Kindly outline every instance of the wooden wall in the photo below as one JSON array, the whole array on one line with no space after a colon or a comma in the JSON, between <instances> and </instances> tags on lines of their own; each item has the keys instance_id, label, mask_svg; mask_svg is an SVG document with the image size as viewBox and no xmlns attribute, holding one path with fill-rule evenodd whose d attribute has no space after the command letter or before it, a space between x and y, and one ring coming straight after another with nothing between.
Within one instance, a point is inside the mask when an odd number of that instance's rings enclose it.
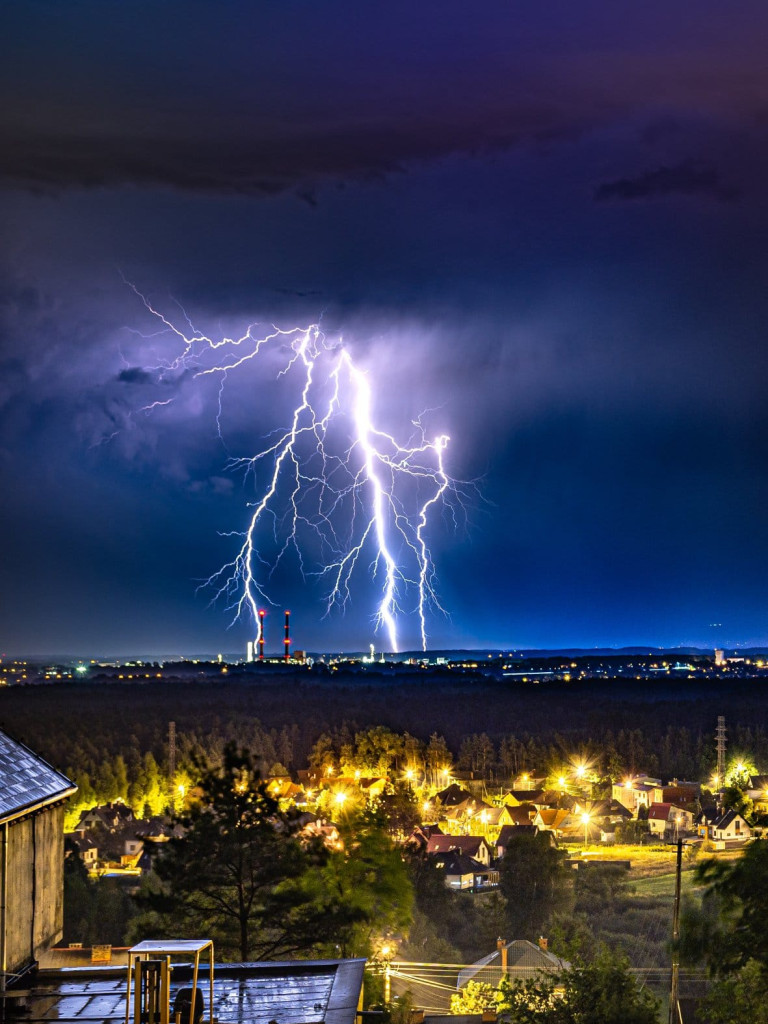
<instances>
[{"instance_id":1,"label":"wooden wall","mask_svg":"<svg viewBox=\"0 0 768 1024\"><path fill-rule=\"evenodd\" d=\"M42 811L18 822L12 822L8 829L8 870L6 932L8 970L12 973L25 967L61 938L63 923L63 829L64 805L59 805Z\"/></svg>"}]
</instances>

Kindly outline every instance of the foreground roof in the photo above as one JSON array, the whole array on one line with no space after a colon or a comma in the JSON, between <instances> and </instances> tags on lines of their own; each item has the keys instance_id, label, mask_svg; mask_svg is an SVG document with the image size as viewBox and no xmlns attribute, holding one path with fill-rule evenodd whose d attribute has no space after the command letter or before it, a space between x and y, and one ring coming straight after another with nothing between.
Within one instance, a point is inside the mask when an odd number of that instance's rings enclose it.
<instances>
[{"instance_id":1,"label":"foreground roof","mask_svg":"<svg viewBox=\"0 0 768 1024\"><path fill-rule=\"evenodd\" d=\"M25 810L34 810L37 806L70 795L76 791L74 784L23 744L0 731L0 822Z\"/></svg>"},{"instance_id":2,"label":"foreground roof","mask_svg":"<svg viewBox=\"0 0 768 1024\"><path fill-rule=\"evenodd\" d=\"M298 961L216 965L214 975L214 1016L220 1024L324 1024L354 1024L363 977L365 959L336 961ZM40 1024L56 1021L66 1024L111 1024L125 1021L126 968L73 968L39 972L35 986L26 1000L27 1011L24 1016L25 1024ZM191 965L174 965L171 1002L178 989L188 985L191 977ZM207 970L201 969L198 982L208 1002ZM209 1017L207 1004L204 1016Z\"/></svg>"}]
</instances>

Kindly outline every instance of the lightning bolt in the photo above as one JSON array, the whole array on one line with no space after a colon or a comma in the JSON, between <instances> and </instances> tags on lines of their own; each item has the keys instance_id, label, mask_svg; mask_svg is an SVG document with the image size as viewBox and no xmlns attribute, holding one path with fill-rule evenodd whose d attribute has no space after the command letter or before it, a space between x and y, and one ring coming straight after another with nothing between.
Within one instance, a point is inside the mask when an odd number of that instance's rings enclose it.
<instances>
[{"instance_id":1,"label":"lightning bolt","mask_svg":"<svg viewBox=\"0 0 768 1024\"><path fill-rule=\"evenodd\" d=\"M429 438L421 417L411 422L411 436L404 442L376 425L370 375L358 367L342 341L330 342L317 325L259 332L254 322L238 337L211 338L195 328L183 308L184 330L155 308L130 282L126 282L161 325L158 333L169 333L181 346L177 355L153 368L158 378L191 369L193 377L218 376L217 426L220 438L225 383L270 344L285 356L278 376L297 380L297 398L288 426L269 435L266 444L253 456L229 459L229 468L253 477L257 500L249 503L250 517L244 533L224 535L242 538L235 557L201 584L213 588L214 600L224 597L235 621L245 613L259 626L259 604L270 601L267 581L287 552L294 550L303 576L314 575L326 582L326 614L351 602L353 575L364 561L381 589L373 618L376 631L384 631L391 651L398 651L398 621L403 615L416 614L423 650L427 649L427 616L430 609L445 613L436 595L436 572L427 541L428 528L438 509L461 507L472 486L451 479L443 461L449 441L447 434ZM257 541L270 531L280 550L270 566L260 554ZM306 568L303 537L309 537L319 554L319 569ZM142 408L147 412L168 402L156 402Z\"/></svg>"}]
</instances>

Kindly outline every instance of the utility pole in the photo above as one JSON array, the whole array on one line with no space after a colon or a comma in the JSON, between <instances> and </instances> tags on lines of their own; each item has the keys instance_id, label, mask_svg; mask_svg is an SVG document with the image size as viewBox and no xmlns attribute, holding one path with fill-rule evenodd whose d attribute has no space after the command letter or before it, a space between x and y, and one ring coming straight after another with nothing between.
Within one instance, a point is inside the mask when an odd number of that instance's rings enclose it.
<instances>
[{"instance_id":1,"label":"utility pole","mask_svg":"<svg viewBox=\"0 0 768 1024\"><path fill-rule=\"evenodd\" d=\"M672 954L671 977L669 1004L669 1024L676 1024L678 1019L677 1010L679 991L679 948L682 858L683 841L679 838L677 845L675 894L673 920Z\"/></svg>"},{"instance_id":2,"label":"utility pole","mask_svg":"<svg viewBox=\"0 0 768 1024\"><path fill-rule=\"evenodd\" d=\"M175 721L170 721L168 729L168 762L169 784L172 794L172 800L175 799L176 752L176 730Z\"/></svg>"}]
</instances>

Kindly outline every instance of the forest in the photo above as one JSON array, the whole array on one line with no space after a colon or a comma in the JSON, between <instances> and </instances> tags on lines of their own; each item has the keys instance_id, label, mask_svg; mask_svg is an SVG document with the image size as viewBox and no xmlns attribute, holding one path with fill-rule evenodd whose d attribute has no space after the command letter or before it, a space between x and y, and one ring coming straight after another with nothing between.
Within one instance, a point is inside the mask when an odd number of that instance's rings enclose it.
<instances>
[{"instance_id":1,"label":"forest","mask_svg":"<svg viewBox=\"0 0 768 1024\"><path fill-rule=\"evenodd\" d=\"M176 722L177 767L184 771L196 757L216 761L228 741L249 750L259 759L263 775L275 769L294 773L325 753L338 761L359 733L380 726L402 738L391 753L394 768L406 754L425 756L432 736L455 768L475 771L491 782L505 783L520 771L544 771L578 751L594 760L605 779L641 772L664 778L707 779L715 767L714 732L718 715L726 715L729 757L738 755L761 770L768 764L768 710L762 681L688 681L651 683L619 680L540 684L498 683L480 677L440 675L379 679L374 675L320 679L282 674L239 681L62 682L45 685L4 687L0 692L0 726L67 774L79 785L78 805L123 798L140 814L158 813L167 802L169 722Z\"/></svg>"}]
</instances>

